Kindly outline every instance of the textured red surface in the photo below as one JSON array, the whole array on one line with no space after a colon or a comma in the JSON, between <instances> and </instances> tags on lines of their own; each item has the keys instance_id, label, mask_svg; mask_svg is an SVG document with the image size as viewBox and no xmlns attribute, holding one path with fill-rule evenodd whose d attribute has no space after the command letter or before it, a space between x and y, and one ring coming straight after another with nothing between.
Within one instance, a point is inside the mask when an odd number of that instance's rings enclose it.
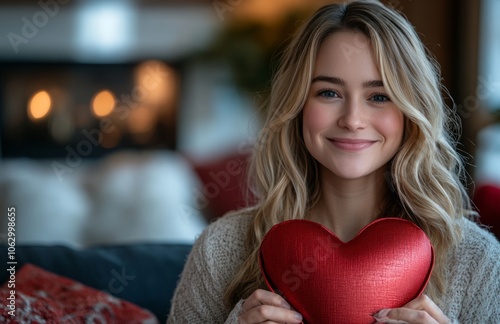
<instances>
[{"instance_id":1,"label":"textured red surface","mask_svg":"<svg viewBox=\"0 0 500 324\"><path fill-rule=\"evenodd\" d=\"M329 229L317 223L305 220L291 220L276 225L265 235L260 248L260 264L263 275L270 290L282 294L294 309L303 315L305 323L375 323L371 315L384 308L400 307L420 295L424 290L429 280L434 263L434 254L432 246L428 238L422 230L410 221L396 218L383 218L375 221L363 228L354 239L346 243L337 238Z\"/></svg>"}]
</instances>

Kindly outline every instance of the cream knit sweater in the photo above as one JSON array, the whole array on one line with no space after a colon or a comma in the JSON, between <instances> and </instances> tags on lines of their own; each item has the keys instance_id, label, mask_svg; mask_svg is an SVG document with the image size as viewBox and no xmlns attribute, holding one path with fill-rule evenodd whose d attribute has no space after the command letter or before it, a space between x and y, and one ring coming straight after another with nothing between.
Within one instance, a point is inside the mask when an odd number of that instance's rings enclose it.
<instances>
[{"instance_id":1,"label":"cream knit sweater","mask_svg":"<svg viewBox=\"0 0 500 324\"><path fill-rule=\"evenodd\" d=\"M237 304L233 310L225 308L223 302L223 294L236 269L244 260L244 238L252 216L239 214L220 218L206 229L197 240L189 256L176 290L167 323L187 323L191 324L206 323L238 323L237 319L242 301ZM447 270L448 290L440 307L453 323L463 323L500 324L500 244L492 235L467 219L463 226L463 238L461 243L451 255Z\"/></svg>"}]
</instances>

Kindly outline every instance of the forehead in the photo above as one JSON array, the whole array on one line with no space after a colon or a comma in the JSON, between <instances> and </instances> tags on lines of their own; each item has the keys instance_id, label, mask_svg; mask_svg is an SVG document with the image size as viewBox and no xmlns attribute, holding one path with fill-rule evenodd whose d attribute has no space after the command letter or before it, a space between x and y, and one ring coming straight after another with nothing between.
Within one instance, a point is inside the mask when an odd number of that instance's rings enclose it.
<instances>
[{"instance_id":1,"label":"forehead","mask_svg":"<svg viewBox=\"0 0 500 324\"><path fill-rule=\"evenodd\" d=\"M314 74L315 76L322 75L341 77L347 80L351 79L359 81L372 80L380 80L380 74L377 66L375 62L371 44L369 38L360 32L350 31L341 31L328 36L322 43L317 54Z\"/></svg>"}]
</instances>

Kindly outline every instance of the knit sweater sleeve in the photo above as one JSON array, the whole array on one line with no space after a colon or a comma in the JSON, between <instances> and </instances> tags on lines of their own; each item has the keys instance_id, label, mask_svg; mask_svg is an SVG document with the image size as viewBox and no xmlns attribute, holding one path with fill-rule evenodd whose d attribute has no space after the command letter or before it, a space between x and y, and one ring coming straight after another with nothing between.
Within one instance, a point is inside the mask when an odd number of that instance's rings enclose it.
<instances>
[{"instance_id":1,"label":"knit sweater sleeve","mask_svg":"<svg viewBox=\"0 0 500 324\"><path fill-rule=\"evenodd\" d=\"M463 231L463 237L462 242L450 260L449 270L448 274L450 282L447 295L447 312L453 323L500 323L500 245L494 236L470 221L466 221Z\"/></svg>"},{"instance_id":2,"label":"knit sweater sleeve","mask_svg":"<svg viewBox=\"0 0 500 324\"><path fill-rule=\"evenodd\" d=\"M176 289L167 323L237 323L240 302L233 310L225 308L223 301L223 296L233 275L237 268L244 260L244 239L249 223L249 215L234 215L221 218L207 227L196 241L189 256Z\"/></svg>"}]
</instances>

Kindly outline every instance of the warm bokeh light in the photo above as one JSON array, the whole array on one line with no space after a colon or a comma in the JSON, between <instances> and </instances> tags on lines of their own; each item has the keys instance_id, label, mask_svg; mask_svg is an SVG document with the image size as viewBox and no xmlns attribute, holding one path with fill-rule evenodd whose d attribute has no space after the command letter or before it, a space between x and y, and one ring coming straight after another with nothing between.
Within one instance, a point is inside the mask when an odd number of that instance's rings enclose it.
<instances>
[{"instance_id":1,"label":"warm bokeh light","mask_svg":"<svg viewBox=\"0 0 500 324\"><path fill-rule=\"evenodd\" d=\"M234 10L229 16L234 19L243 19L241 18L252 19L267 22L276 22L276 20L282 19L284 15L295 10L300 10L306 8L311 8L310 11L332 1L318 0L313 1L293 0L276 0L272 1L264 0L253 0L251 1L245 1L238 6L238 10Z\"/></svg>"},{"instance_id":2,"label":"warm bokeh light","mask_svg":"<svg viewBox=\"0 0 500 324\"><path fill-rule=\"evenodd\" d=\"M111 91L107 90L102 90L93 98L92 103L92 111L96 117L103 117L109 115L113 110L116 104L115 97Z\"/></svg>"},{"instance_id":3,"label":"warm bokeh light","mask_svg":"<svg viewBox=\"0 0 500 324\"><path fill-rule=\"evenodd\" d=\"M131 111L130 115L128 119L128 127L130 132L135 134L142 133L146 133L152 130L154 126L156 121L155 117L155 113L149 108L144 106L140 106Z\"/></svg>"},{"instance_id":4,"label":"warm bokeh light","mask_svg":"<svg viewBox=\"0 0 500 324\"><path fill-rule=\"evenodd\" d=\"M176 71L168 65L160 61L150 60L152 61L145 61L138 66L135 73L135 85L140 88L145 95L143 103L159 108L172 106L178 91L178 79Z\"/></svg>"},{"instance_id":5,"label":"warm bokeh light","mask_svg":"<svg viewBox=\"0 0 500 324\"><path fill-rule=\"evenodd\" d=\"M47 116L51 108L52 102L50 95L47 91L43 90L44 91L40 91L33 95L29 102L28 107L28 116L33 120L41 119Z\"/></svg>"}]
</instances>

